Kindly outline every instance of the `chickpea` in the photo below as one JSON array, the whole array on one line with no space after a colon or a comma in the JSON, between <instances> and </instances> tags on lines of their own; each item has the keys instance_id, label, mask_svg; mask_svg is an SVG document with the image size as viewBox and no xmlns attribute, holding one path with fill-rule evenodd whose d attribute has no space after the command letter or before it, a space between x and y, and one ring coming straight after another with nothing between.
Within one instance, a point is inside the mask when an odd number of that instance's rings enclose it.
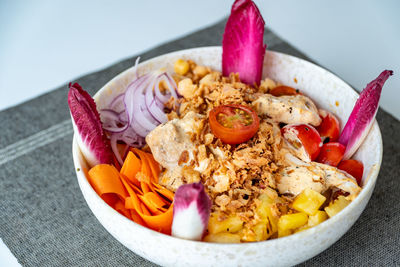
<instances>
[{"instance_id":1,"label":"chickpea","mask_svg":"<svg viewBox=\"0 0 400 267\"><path fill-rule=\"evenodd\" d=\"M196 75L200 78L201 78L208 74L209 72L207 68L206 67L197 65L194 69L193 72Z\"/></svg>"},{"instance_id":2,"label":"chickpea","mask_svg":"<svg viewBox=\"0 0 400 267\"><path fill-rule=\"evenodd\" d=\"M183 97L187 99L193 97L196 89L196 86L195 86L190 78L185 78L178 83L178 91Z\"/></svg>"},{"instance_id":3,"label":"chickpea","mask_svg":"<svg viewBox=\"0 0 400 267\"><path fill-rule=\"evenodd\" d=\"M177 74L181 75L185 75L189 70L189 63L186 61L182 59L179 59L175 62L174 66L174 70Z\"/></svg>"},{"instance_id":4,"label":"chickpea","mask_svg":"<svg viewBox=\"0 0 400 267\"><path fill-rule=\"evenodd\" d=\"M214 81L215 83L215 81L212 76L211 74L208 74L202 78L199 83L200 84L211 85Z\"/></svg>"}]
</instances>

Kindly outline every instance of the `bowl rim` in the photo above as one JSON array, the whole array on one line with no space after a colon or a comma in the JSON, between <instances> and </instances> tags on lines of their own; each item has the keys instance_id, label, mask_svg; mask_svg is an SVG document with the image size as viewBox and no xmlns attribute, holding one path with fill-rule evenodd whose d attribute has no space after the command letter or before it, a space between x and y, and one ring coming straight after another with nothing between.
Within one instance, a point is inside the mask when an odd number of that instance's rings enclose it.
<instances>
[{"instance_id":1,"label":"bowl rim","mask_svg":"<svg viewBox=\"0 0 400 267\"><path fill-rule=\"evenodd\" d=\"M310 235L314 235L317 232L330 227L345 218L345 215L350 214L350 210L359 205L364 198L368 197L369 191L373 191L379 172L382 161L383 151L383 147L381 131L375 118L372 128L376 127L379 139L379 149L378 162L373 164L368 174L364 177L363 181L366 181L359 194L352 202L336 215L323 222L318 225L297 233L292 234L288 236L263 241L240 243L215 243L183 239L169 235L164 234L138 224L119 213L102 200L94 190L85 176L84 171L78 171L78 169L82 170L82 165L79 160L84 158L76 141L76 134L74 131L72 146L73 159L80 188L84 196L86 202L86 197L82 188L81 182L86 183L91 189L91 194L95 195L95 198L101 208L109 210L113 216L119 216L125 220L131 222L131 227L143 230L148 233L167 240L172 240L178 242L182 242L182 245L186 244L201 244L205 246L215 247L230 246L234 247L239 246L242 248L249 248L261 244L274 246L274 245L292 240L294 241ZM203 51L219 49L222 50L221 46L208 46L204 47L198 47L174 51L150 58L138 64L138 67L154 60L155 61L167 56L172 56L193 51L205 50ZM352 90L354 94L359 94L350 85L333 73L309 61L290 55L284 53L271 50L266 50L266 54L270 53L298 60L304 63L309 64L318 69L328 72L336 79L343 83ZM131 71L135 67L133 66L120 73L110 80L92 96L96 100L107 85L120 78L127 72ZM103 225L91 208L89 207L102 226Z\"/></svg>"}]
</instances>

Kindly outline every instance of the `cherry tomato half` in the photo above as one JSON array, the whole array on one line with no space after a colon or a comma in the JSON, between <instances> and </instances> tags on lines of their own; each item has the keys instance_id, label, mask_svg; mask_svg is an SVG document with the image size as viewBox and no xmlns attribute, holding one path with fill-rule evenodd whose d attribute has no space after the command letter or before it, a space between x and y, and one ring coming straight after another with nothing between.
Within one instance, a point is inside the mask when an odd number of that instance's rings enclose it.
<instances>
[{"instance_id":1,"label":"cherry tomato half","mask_svg":"<svg viewBox=\"0 0 400 267\"><path fill-rule=\"evenodd\" d=\"M318 132L315 128L310 125L306 124L299 124L289 125L291 124L284 126L281 130L281 134L290 145L295 149L299 151L304 150L307 155L307 159L301 158L307 161L312 161L316 159L320 151L322 144L320 136Z\"/></svg>"},{"instance_id":2,"label":"cherry tomato half","mask_svg":"<svg viewBox=\"0 0 400 267\"><path fill-rule=\"evenodd\" d=\"M340 128L338 119L331 113L324 110L320 110L319 112L322 120L321 124L317 127L316 128L320 135L323 142L335 142L338 140L340 132Z\"/></svg>"},{"instance_id":3,"label":"cherry tomato half","mask_svg":"<svg viewBox=\"0 0 400 267\"><path fill-rule=\"evenodd\" d=\"M341 162L340 163L337 168L341 170L345 171L354 177L357 181L360 186L361 184L363 172L363 164L359 161L352 159L348 159L350 160L345 160Z\"/></svg>"},{"instance_id":4,"label":"cherry tomato half","mask_svg":"<svg viewBox=\"0 0 400 267\"><path fill-rule=\"evenodd\" d=\"M259 119L257 114L250 108L246 106L240 105L235 105L225 105L216 107L210 111L209 116L209 121L211 129L214 135L218 138L223 142L229 144L239 144L247 141L253 137L258 130L259 126Z\"/></svg>"},{"instance_id":5,"label":"cherry tomato half","mask_svg":"<svg viewBox=\"0 0 400 267\"><path fill-rule=\"evenodd\" d=\"M277 97L287 95L294 95L301 94L300 91L288 86L277 86L269 91L268 93L272 95Z\"/></svg>"},{"instance_id":6,"label":"cherry tomato half","mask_svg":"<svg viewBox=\"0 0 400 267\"><path fill-rule=\"evenodd\" d=\"M331 142L324 144L321 148L321 150L316 160L318 162L326 164L332 166L336 167L340 162L343 158L346 147L343 145L337 142Z\"/></svg>"}]
</instances>

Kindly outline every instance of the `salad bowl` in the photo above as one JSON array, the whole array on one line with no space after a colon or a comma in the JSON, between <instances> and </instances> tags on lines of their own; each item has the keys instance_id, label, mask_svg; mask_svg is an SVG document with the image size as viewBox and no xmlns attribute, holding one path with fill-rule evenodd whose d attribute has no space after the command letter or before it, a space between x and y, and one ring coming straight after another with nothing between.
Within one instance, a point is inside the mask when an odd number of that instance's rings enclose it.
<instances>
[{"instance_id":1,"label":"salad bowl","mask_svg":"<svg viewBox=\"0 0 400 267\"><path fill-rule=\"evenodd\" d=\"M135 223L120 214L104 202L97 194L87 180L87 174L88 166L81 152L74 136L73 143L73 157L76 173L81 191L90 209L106 230L122 244L135 253L155 263L166 266L287 266L300 263L322 252L334 243L351 228L365 208L372 194L380 168L382 157L382 139L378 125L375 120L367 137L353 158L364 162L364 173L362 183L362 190L355 200L335 216L314 227L298 233L285 237L259 242L232 244L220 244L186 240L159 233ZM338 117L342 127L349 116L358 97L357 93L347 84L335 75L316 65L301 59L288 55L271 51L267 51L264 59L263 78L268 77L283 84L299 89L316 103L318 107L330 111ZM93 96L99 110L107 106L114 97L123 92L136 75L140 75L162 68L172 72L174 62L178 59L190 59L201 65L207 66L217 70L221 70L221 47L205 47L179 51L159 56L139 64L136 69L133 67L123 72L110 81Z\"/></svg>"}]
</instances>

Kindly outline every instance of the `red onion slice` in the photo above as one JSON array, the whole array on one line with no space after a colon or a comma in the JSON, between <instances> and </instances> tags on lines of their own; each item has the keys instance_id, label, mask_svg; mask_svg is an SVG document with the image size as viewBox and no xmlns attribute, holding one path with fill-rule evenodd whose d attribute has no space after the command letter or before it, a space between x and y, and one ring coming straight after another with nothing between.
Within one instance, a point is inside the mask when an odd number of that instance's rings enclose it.
<instances>
[{"instance_id":1,"label":"red onion slice","mask_svg":"<svg viewBox=\"0 0 400 267\"><path fill-rule=\"evenodd\" d=\"M144 138L149 132L148 130L144 128L134 119L133 121L134 129L135 131L139 136Z\"/></svg>"},{"instance_id":2,"label":"red onion slice","mask_svg":"<svg viewBox=\"0 0 400 267\"><path fill-rule=\"evenodd\" d=\"M148 73L139 77L137 69L134 70L136 77L128 86L125 93L117 95L110 103L106 109L101 110L101 115L105 130L109 133L110 137L111 148L120 164L122 164L122 158L118 151L117 143L122 142L132 147L142 147L145 143L145 138L149 132L155 128L161 123L168 121L167 117L163 110L165 103L169 101L172 96L176 104L178 97L176 83L168 73L159 71ZM164 81L168 88L164 94L160 92L159 84ZM135 64L136 69L138 62L138 58Z\"/></svg>"},{"instance_id":3,"label":"red onion slice","mask_svg":"<svg viewBox=\"0 0 400 267\"><path fill-rule=\"evenodd\" d=\"M162 102L164 103L168 101L170 99L171 95L172 94L162 94L160 90L159 85L162 81L162 75L158 76L155 83L155 87L154 89L157 100L158 99Z\"/></svg>"},{"instance_id":4,"label":"red onion slice","mask_svg":"<svg viewBox=\"0 0 400 267\"><path fill-rule=\"evenodd\" d=\"M154 97L152 88L147 88L146 92L145 93L145 102L147 110L149 111L152 116L156 119L158 123L163 123L167 121L168 120L166 115L160 108L157 104L156 101L157 99ZM156 79L155 84L156 87L158 79Z\"/></svg>"},{"instance_id":5,"label":"red onion slice","mask_svg":"<svg viewBox=\"0 0 400 267\"><path fill-rule=\"evenodd\" d=\"M136 89L132 96L133 117L142 127L149 131L149 132L153 130L157 125L154 124L145 114L141 108L143 105L145 109L144 97L143 96L144 86L141 86L137 88ZM145 84L148 86L148 83Z\"/></svg>"},{"instance_id":6,"label":"red onion slice","mask_svg":"<svg viewBox=\"0 0 400 267\"><path fill-rule=\"evenodd\" d=\"M152 115L148 109L146 104L145 101L145 97L144 95L140 95L140 103L141 101L140 109L142 112L144 117L153 124L154 128L155 127L161 123Z\"/></svg>"},{"instance_id":7,"label":"red onion slice","mask_svg":"<svg viewBox=\"0 0 400 267\"><path fill-rule=\"evenodd\" d=\"M126 123L127 125L128 121L129 121L126 113L125 110L123 111L120 113L119 112L118 120L123 123L125 124Z\"/></svg>"},{"instance_id":8,"label":"red onion slice","mask_svg":"<svg viewBox=\"0 0 400 267\"><path fill-rule=\"evenodd\" d=\"M123 161L119 153L117 146L117 141L119 140L121 133L112 133L110 137L110 144L113 152L116 158L120 164L123 164Z\"/></svg>"},{"instance_id":9,"label":"red onion slice","mask_svg":"<svg viewBox=\"0 0 400 267\"><path fill-rule=\"evenodd\" d=\"M118 119L119 113L115 111L112 109L102 109L100 114L102 121L107 120L118 121Z\"/></svg>"},{"instance_id":10,"label":"red onion slice","mask_svg":"<svg viewBox=\"0 0 400 267\"><path fill-rule=\"evenodd\" d=\"M118 112L123 111L124 109L123 101L125 93L121 93L113 99L111 103L109 105L109 109ZM123 109L121 110L117 111L119 110L117 109Z\"/></svg>"},{"instance_id":11,"label":"red onion slice","mask_svg":"<svg viewBox=\"0 0 400 267\"><path fill-rule=\"evenodd\" d=\"M149 75L147 74L140 77L131 83L128 87L126 91L124 96L124 100L125 112L126 112L128 121L131 123L133 116L134 108L134 104L133 100L134 94L138 87L144 83L148 82Z\"/></svg>"},{"instance_id":12,"label":"red onion slice","mask_svg":"<svg viewBox=\"0 0 400 267\"><path fill-rule=\"evenodd\" d=\"M158 101L157 97L155 102L157 106L161 109L165 108L164 107L164 103L162 103L159 99Z\"/></svg>"},{"instance_id":13,"label":"red onion slice","mask_svg":"<svg viewBox=\"0 0 400 267\"><path fill-rule=\"evenodd\" d=\"M178 99L177 91L172 89L178 88L175 82L171 76L166 73L164 73L164 80L165 80L167 84L170 89L171 96L174 98L175 104Z\"/></svg>"},{"instance_id":14,"label":"red onion slice","mask_svg":"<svg viewBox=\"0 0 400 267\"><path fill-rule=\"evenodd\" d=\"M108 109L102 109L100 113L103 124L103 128L108 131L112 133L119 133L124 131L130 126L125 122L126 123L121 123L120 119L119 118L120 113L115 112L114 110ZM122 126L117 125L119 124L126 124Z\"/></svg>"}]
</instances>

